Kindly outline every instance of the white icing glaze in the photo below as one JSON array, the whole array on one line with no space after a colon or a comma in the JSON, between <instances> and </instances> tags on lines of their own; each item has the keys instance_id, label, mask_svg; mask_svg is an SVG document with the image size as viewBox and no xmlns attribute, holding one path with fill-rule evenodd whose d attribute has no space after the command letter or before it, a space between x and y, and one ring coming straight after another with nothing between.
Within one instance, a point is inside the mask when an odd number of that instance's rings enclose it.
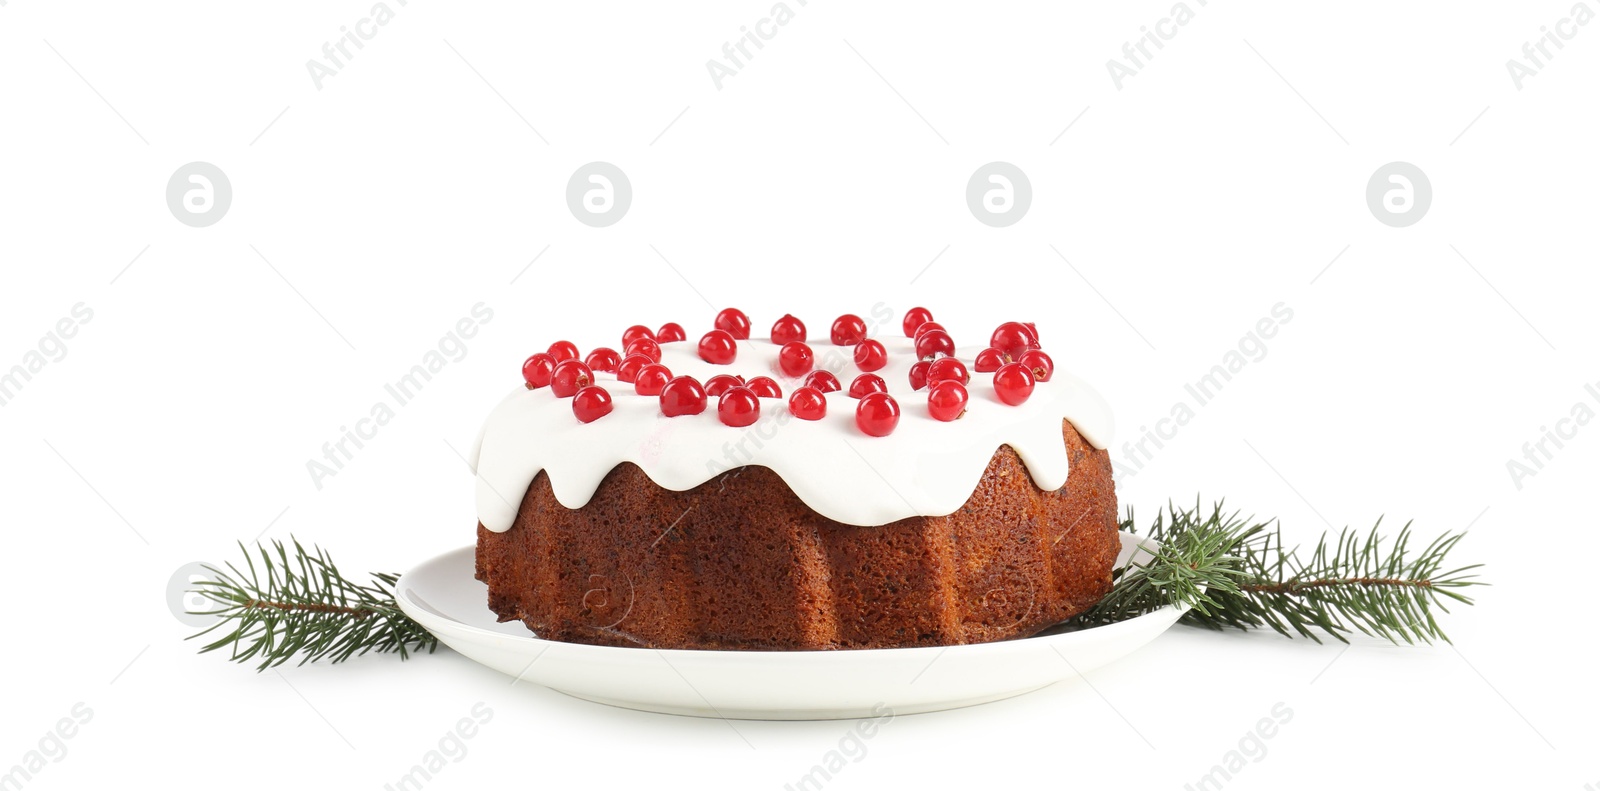
<instances>
[{"instance_id":1,"label":"white icing glaze","mask_svg":"<svg viewBox=\"0 0 1600 791\"><path fill-rule=\"evenodd\" d=\"M813 511L841 523L876 526L911 516L942 516L956 511L970 497L996 449L1004 443L1017 451L1040 490L1054 490L1065 484L1070 466L1060 430L1064 417L1096 448L1105 448L1114 430L1110 410L1096 391L1058 367L1050 381L1040 383L1022 406L1006 406L994 395L990 374L973 373L967 414L953 422L939 422L926 413L926 390L912 392L907 373L915 361L911 338L879 337L890 355L881 375L902 411L897 429L887 437L866 436L854 424L856 401L841 391L826 394L827 414L821 421L804 421L789 414L786 398L801 382L784 376L776 365L778 346L763 339L738 342L737 360L724 367L698 359L696 335L687 341L662 344L662 362L676 375L691 375L701 382L718 373L770 376L781 384L784 398L761 398L762 416L754 425L738 429L719 422L713 397L702 414L669 418L660 413L658 396L641 396L612 374L596 373L597 380L613 397L614 411L587 425L575 419L569 398L556 398L548 387L529 391L520 384L494 409L480 431L470 459L477 477L476 503L480 522L493 532L508 531L529 485L540 470L546 471L556 500L570 509L584 507L612 467L632 461L662 488L682 492L741 465L762 465L775 471ZM819 367L834 371L845 390L858 373L848 347L834 347L824 335L810 339ZM978 348L959 349L957 356L970 367Z\"/></svg>"}]
</instances>

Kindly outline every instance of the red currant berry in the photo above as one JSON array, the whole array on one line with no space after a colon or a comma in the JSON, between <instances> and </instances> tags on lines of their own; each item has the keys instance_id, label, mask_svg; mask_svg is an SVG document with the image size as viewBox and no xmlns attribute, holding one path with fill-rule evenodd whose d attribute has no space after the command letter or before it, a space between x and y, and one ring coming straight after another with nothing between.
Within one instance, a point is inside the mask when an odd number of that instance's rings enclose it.
<instances>
[{"instance_id":1,"label":"red currant berry","mask_svg":"<svg viewBox=\"0 0 1600 791\"><path fill-rule=\"evenodd\" d=\"M931 362L927 377L930 383L950 380L957 381L964 385L970 381L970 376L964 364L954 357L944 357Z\"/></svg>"},{"instance_id":2,"label":"red currant berry","mask_svg":"<svg viewBox=\"0 0 1600 791\"><path fill-rule=\"evenodd\" d=\"M905 337L914 338L916 329L923 323L934 320L931 312L925 308L915 307L907 311L903 319L902 326Z\"/></svg>"},{"instance_id":3,"label":"red currant berry","mask_svg":"<svg viewBox=\"0 0 1600 791\"><path fill-rule=\"evenodd\" d=\"M953 421L964 414L968 400L968 391L963 384L955 380L943 380L934 383L929 389L928 400L928 407L930 415L938 420L946 422Z\"/></svg>"},{"instance_id":4,"label":"red currant berry","mask_svg":"<svg viewBox=\"0 0 1600 791\"><path fill-rule=\"evenodd\" d=\"M733 308L727 308L718 313L714 321L714 327L727 332L739 340L746 340L750 337L751 323L748 317L740 310Z\"/></svg>"},{"instance_id":5,"label":"red currant berry","mask_svg":"<svg viewBox=\"0 0 1600 791\"><path fill-rule=\"evenodd\" d=\"M575 395L581 389L594 383L593 373L585 364L574 359L567 359L557 363L552 372L550 384L553 394L563 398Z\"/></svg>"},{"instance_id":6,"label":"red currant berry","mask_svg":"<svg viewBox=\"0 0 1600 791\"><path fill-rule=\"evenodd\" d=\"M801 341L791 341L783 345L779 352L778 363L780 370L789 377L798 377L810 372L814 364L814 352L807 344Z\"/></svg>"},{"instance_id":7,"label":"red currant berry","mask_svg":"<svg viewBox=\"0 0 1600 791\"><path fill-rule=\"evenodd\" d=\"M707 394L699 382L690 376L679 376L669 380L659 393L660 409L666 417L701 414L707 406Z\"/></svg>"},{"instance_id":8,"label":"red currant berry","mask_svg":"<svg viewBox=\"0 0 1600 791\"><path fill-rule=\"evenodd\" d=\"M717 411L719 420L726 425L736 427L744 427L755 423L760 415L761 409L757 395L746 387L734 387L723 393L718 402Z\"/></svg>"},{"instance_id":9,"label":"red currant berry","mask_svg":"<svg viewBox=\"0 0 1600 791\"><path fill-rule=\"evenodd\" d=\"M643 354L628 354L618 365L615 372L619 381L627 383L635 383L638 372L645 366L654 362Z\"/></svg>"},{"instance_id":10,"label":"red currant berry","mask_svg":"<svg viewBox=\"0 0 1600 791\"><path fill-rule=\"evenodd\" d=\"M1026 322L1022 324L1028 331L1033 343L1033 348L1039 348L1040 341L1035 323L1031 322Z\"/></svg>"},{"instance_id":11,"label":"red currant berry","mask_svg":"<svg viewBox=\"0 0 1600 791\"><path fill-rule=\"evenodd\" d=\"M998 326L991 337L989 346L1003 353L1011 360L1015 361L1024 351L1037 346L1037 342L1026 326L1018 322L1006 322Z\"/></svg>"},{"instance_id":12,"label":"red currant berry","mask_svg":"<svg viewBox=\"0 0 1600 791\"><path fill-rule=\"evenodd\" d=\"M900 410L896 401L889 394L882 392L868 393L860 399L856 409L856 423L859 429L870 436L881 437L886 436L894 431L900 416Z\"/></svg>"},{"instance_id":13,"label":"red currant berry","mask_svg":"<svg viewBox=\"0 0 1600 791\"><path fill-rule=\"evenodd\" d=\"M556 362L549 353L540 352L532 355L525 361L522 370L527 389L534 389L546 386L550 383L551 375Z\"/></svg>"},{"instance_id":14,"label":"red currant berry","mask_svg":"<svg viewBox=\"0 0 1600 791\"><path fill-rule=\"evenodd\" d=\"M613 402L608 392L600 386L591 385L582 388L574 396L572 402L573 411L578 420L583 423L589 423L611 412L613 408Z\"/></svg>"},{"instance_id":15,"label":"red currant berry","mask_svg":"<svg viewBox=\"0 0 1600 791\"><path fill-rule=\"evenodd\" d=\"M922 359L929 359L939 356L953 356L955 352L955 346L950 335L945 330L932 330L922 334L915 342L916 355Z\"/></svg>"},{"instance_id":16,"label":"red currant berry","mask_svg":"<svg viewBox=\"0 0 1600 791\"><path fill-rule=\"evenodd\" d=\"M686 334L683 328L678 324L674 322L670 322L663 325L656 331L654 339L659 343L676 342L686 340Z\"/></svg>"},{"instance_id":17,"label":"red currant berry","mask_svg":"<svg viewBox=\"0 0 1600 791\"><path fill-rule=\"evenodd\" d=\"M759 376L749 380L744 385L759 397L764 398L782 398L781 388L776 381L769 377Z\"/></svg>"},{"instance_id":18,"label":"red currant berry","mask_svg":"<svg viewBox=\"0 0 1600 791\"><path fill-rule=\"evenodd\" d=\"M1001 367L994 375L993 384L997 396L1003 403L1014 406L1025 402L1034 390L1035 380L1030 370L1020 363L1013 362Z\"/></svg>"},{"instance_id":19,"label":"red currant berry","mask_svg":"<svg viewBox=\"0 0 1600 791\"><path fill-rule=\"evenodd\" d=\"M819 420L825 416L827 404L824 394L815 388L803 386L795 390L790 397L788 403L790 411L794 416L804 420L812 421Z\"/></svg>"},{"instance_id":20,"label":"red currant berry","mask_svg":"<svg viewBox=\"0 0 1600 791\"><path fill-rule=\"evenodd\" d=\"M552 343L547 351L557 363L566 360L575 360L579 358L580 354L578 347L571 342L562 340Z\"/></svg>"},{"instance_id":21,"label":"red currant berry","mask_svg":"<svg viewBox=\"0 0 1600 791\"><path fill-rule=\"evenodd\" d=\"M860 398L871 393L887 393L887 387L885 381L875 374L865 373L856 377L852 382L848 391L848 395L853 398Z\"/></svg>"},{"instance_id":22,"label":"red currant berry","mask_svg":"<svg viewBox=\"0 0 1600 791\"><path fill-rule=\"evenodd\" d=\"M856 345L854 352L854 362L859 369L866 372L876 371L884 367L887 362L887 353L883 345L878 341L871 339L867 339Z\"/></svg>"},{"instance_id":23,"label":"red currant berry","mask_svg":"<svg viewBox=\"0 0 1600 791\"><path fill-rule=\"evenodd\" d=\"M1037 349L1031 349L1022 353L1017 362L1027 368L1033 376L1035 380L1040 382L1050 380L1054 369L1053 361L1047 353Z\"/></svg>"},{"instance_id":24,"label":"red currant berry","mask_svg":"<svg viewBox=\"0 0 1600 791\"><path fill-rule=\"evenodd\" d=\"M651 331L648 327L641 325L633 325L624 331L621 338L621 344L623 348L627 347L635 340L640 338L655 339L655 333Z\"/></svg>"},{"instance_id":25,"label":"red currant berry","mask_svg":"<svg viewBox=\"0 0 1600 791\"><path fill-rule=\"evenodd\" d=\"M985 348L976 355L973 370L980 373L988 373L996 371L1007 362L1004 354L996 348Z\"/></svg>"},{"instance_id":26,"label":"red currant berry","mask_svg":"<svg viewBox=\"0 0 1600 791\"><path fill-rule=\"evenodd\" d=\"M818 369L807 375L803 382L803 386L814 388L823 393L838 391L842 389L840 382L832 372Z\"/></svg>"},{"instance_id":27,"label":"red currant berry","mask_svg":"<svg viewBox=\"0 0 1600 791\"><path fill-rule=\"evenodd\" d=\"M593 371L599 371L611 373L615 373L622 357L615 350L604 347L598 347L585 358L584 363Z\"/></svg>"},{"instance_id":28,"label":"red currant berry","mask_svg":"<svg viewBox=\"0 0 1600 791\"><path fill-rule=\"evenodd\" d=\"M704 388L708 397L715 398L719 397L729 389L744 385L744 381L736 376L724 374L720 374L710 377L705 383Z\"/></svg>"},{"instance_id":29,"label":"red currant berry","mask_svg":"<svg viewBox=\"0 0 1600 791\"><path fill-rule=\"evenodd\" d=\"M830 332L830 339L833 344L839 346L853 346L866 339L867 329L865 322L860 317L853 314L844 314L833 322Z\"/></svg>"},{"instance_id":30,"label":"red currant berry","mask_svg":"<svg viewBox=\"0 0 1600 791\"><path fill-rule=\"evenodd\" d=\"M944 330L948 332L943 325L932 321L928 321L919 326L915 331L913 337L914 339L920 339L924 333L934 330Z\"/></svg>"},{"instance_id":31,"label":"red currant berry","mask_svg":"<svg viewBox=\"0 0 1600 791\"><path fill-rule=\"evenodd\" d=\"M932 361L920 360L911 366L908 377L913 390L919 390L926 386L929 382L929 371L932 365Z\"/></svg>"},{"instance_id":32,"label":"red currant berry","mask_svg":"<svg viewBox=\"0 0 1600 791\"><path fill-rule=\"evenodd\" d=\"M776 321L772 327L770 335L772 343L782 345L792 342L804 342L807 337L806 327L802 321L790 314L786 314Z\"/></svg>"},{"instance_id":33,"label":"red currant berry","mask_svg":"<svg viewBox=\"0 0 1600 791\"><path fill-rule=\"evenodd\" d=\"M735 336L728 331L720 329L715 329L706 333L698 343L698 352L701 359L714 364L726 365L732 363L736 356L736 349Z\"/></svg>"},{"instance_id":34,"label":"red currant berry","mask_svg":"<svg viewBox=\"0 0 1600 791\"><path fill-rule=\"evenodd\" d=\"M647 362L639 371L634 381L635 391L638 395L660 395L664 388L673 378L669 369L665 366L658 363L651 363Z\"/></svg>"},{"instance_id":35,"label":"red currant berry","mask_svg":"<svg viewBox=\"0 0 1600 791\"><path fill-rule=\"evenodd\" d=\"M661 358L661 348L657 341L650 338L638 338L626 345L623 353L624 357L635 354L642 354L654 362L659 362Z\"/></svg>"}]
</instances>

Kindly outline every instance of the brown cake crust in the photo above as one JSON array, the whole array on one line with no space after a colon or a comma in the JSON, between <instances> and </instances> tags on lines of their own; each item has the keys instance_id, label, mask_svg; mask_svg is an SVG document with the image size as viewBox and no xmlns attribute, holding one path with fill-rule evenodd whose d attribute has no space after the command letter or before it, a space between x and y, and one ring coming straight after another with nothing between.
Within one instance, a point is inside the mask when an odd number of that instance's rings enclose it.
<instances>
[{"instance_id":1,"label":"brown cake crust","mask_svg":"<svg viewBox=\"0 0 1600 791\"><path fill-rule=\"evenodd\" d=\"M543 471L530 486L512 528L500 534L479 525L475 576L489 587L489 605L501 621L521 620L541 638L579 643L660 648L786 650L882 648L976 643L1028 636L1085 610L1108 592L1119 546L1111 463L1106 451L1092 448L1065 419L1062 432L1071 463L1068 481L1057 491L1038 490L1022 460L1008 445L997 449L967 503L948 516L907 518L881 526L857 526L831 521L808 508L778 475L763 466L740 467L682 493L662 489L630 462L611 469L585 507L569 510L556 500Z\"/></svg>"}]
</instances>

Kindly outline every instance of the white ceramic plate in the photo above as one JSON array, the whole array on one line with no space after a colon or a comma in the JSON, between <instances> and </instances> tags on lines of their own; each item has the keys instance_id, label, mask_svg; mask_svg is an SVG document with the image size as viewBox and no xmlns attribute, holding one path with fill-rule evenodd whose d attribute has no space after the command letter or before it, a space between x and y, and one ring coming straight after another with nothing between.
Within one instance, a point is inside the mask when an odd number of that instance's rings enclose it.
<instances>
[{"instance_id":1,"label":"white ceramic plate","mask_svg":"<svg viewBox=\"0 0 1600 791\"><path fill-rule=\"evenodd\" d=\"M1069 632L1050 632L1026 638L989 643L940 647L822 651L744 651L668 650L598 646L541 640L518 621L499 623L487 605L487 586L474 579L474 548L465 546L422 563L400 577L396 592L400 607L452 649L490 668L579 698L632 709L684 715L745 719L800 720L869 717L881 705L900 715L956 708L1008 698L1074 677L1125 656L1154 639L1180 618L1184 609L1169 607L1116 624ZM1148 558L1132 536L1123 533L1119 566L1138 555Z\"/></svg>"}]
</instances>

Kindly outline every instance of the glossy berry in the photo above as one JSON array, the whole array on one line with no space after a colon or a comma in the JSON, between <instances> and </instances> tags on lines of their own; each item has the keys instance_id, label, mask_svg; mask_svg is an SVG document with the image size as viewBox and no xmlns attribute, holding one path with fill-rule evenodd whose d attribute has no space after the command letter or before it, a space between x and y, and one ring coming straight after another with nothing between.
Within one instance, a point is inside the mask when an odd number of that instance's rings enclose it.
<instances>
[{"instance_id":1,"label":"glossy berry","mask_svg":"<svg viewBox=\"0 0 1600 791\"><path fill-rule=\"evenodd\" d=\"M955 352L955 346L949 334L943 330L932 330L922 334L915 342L916 355L921 359L929 359L939 356L953 356Z\"/></svg>"},{"instance_id":2,"label":"glossy berry","mask_svg":"<svg viewBox=\"0 0 1600 791\"><path fill-rule=\"evenodd\" d=\"M679 376L670 380L661 390L659 394L660 407L663 414L668 417L684 415L696 415L702 413L707 405L707 394L699 382L690 376Z\"/></svg>"},{"instance_id":3,"label":"glossy berry","mask_svg":"<svg viewBox=\"0 0 1600 791\"><path fill-rule=\"evenodd\" d=\"M1037 342L1033 333L1024 325L1018 322L1006 322L997 327L991 337L989 345L1004 354L1013 362L1024 352L1031 348L1037 347Z\"/></svg>"},{"instance_id":4,"label":"glossy berry","mask_svg":"<svg viewBox=\"0 0 1600 791\"><path fill-rule=\"evenodd\" d=\"M994 348L985 348L976 355L973 370L980 373L990 373L996 371L1008 361L1002 352Z\"/></svg>"},{"instance_id":5,"label":"glossy berry","mask_svg":"<svg viewBox=\"0 0 1600 791\"><path fill-rule=\"evenodd\" d=\"M548 385L556 362L549 353L540 352L532 355L523 364L522 371L527 389L534 389Z\"/></svg>"},{"instance_id":6,"label":"glossy berry","mask_svg":"<svg viewBox=\"0 0 1600 791\"><path fill-rule=\"evenodd\" d=\"M944 357L931 362L927 377L930 383L950 380L957 381L964 385L970 382L970 375L965 365L953 357Z\"/></svg>"},{"instance_id":7,"label":"glossy berry","mask_svg":"<svg viewBox=\"0 0 1600 791\"><path fill-rule=\"evenodd\" d=\"M830 339L833 344L839 346L853 346L866 339L867 329L865 322L860 317L853 314L844 314L834 321L830 330Z\"/></svg>"},{"instance_id":8,"label":"glossy berry","mask_svg":"<svg viewBox=\"0 0 1600 791\"><path fill-rule=\"evenodd\" d=\"M852 382L848 391L848 395L853 398L860 398L871 393L887 393L887 387L885 381L875 374L865 373L856 377Z\"/></svg>"},{"instance_id":9,"label":"glossy berry","mask_svg":"<svg viewBox=\"0 0 1600 791\"><path fill-rule=\"evenodd\" d=\"M704 388L708 397L715 398L719 397L728 390L734 387L742 386L744 382L741 378L726 374L721 374L710 377L705 383Z\"/></svg>"},{"instance_id":10,"label":"glossy berry","mask_svg":"<svg viewBox=\"0 0 1600 791\"><path fill-rule=\"evenodd\" d=\"M589 423L611 412L613 408L613 402L608 392L600 386L590 385L579 390L574 396L572 402L573 411L578 420L583 423Z\"/></svg>"},{"instance_id":11,"label":"glossy berry","mask_svg":"<svg viewBox=\"0 0 1600 791\"><path fill-rule=\"evenodd\" d=\"M818 369L807 375L803 382L803 386L814 388L823 393L840 391L842 387L838 379L831 371Z\"/></svg>"},{"instance_id":12,"label":"glossy berry","mask_svg":"<svg viewBox=\"0 0 1600 791\"><path fill-rule=\"evenodd\" d=\"M653 360L641 354L628 354L618 365L615 372L619 381L627 383L635 383L638 372L646 365L653 364Z\"/></svg>"},{"instance_id":13,"label":"glossy berry","mask_svg":"<svg viewBox=\"0 0 1600 791\"><path fill-rule=\"evenodd\" d=\"M584 363L593 371L599 371L611 373L615 373L621 360L621 355L615 350L605 347L598 347L585 358Z\"/></svg>"},{"instance_id":14,"label":"glossy berry","mask_svg":"<svg viewBox=\"0 0 1600 791\"><path fill-rule=\"evenodd\" d=\"M893 432L898 423L900 415L900 409L896 401L885 392L874 392L866 395L860 399L856 409L856 423L862 432L871 436L880 437L886 436Z\"/></svg>"},{"instance_id":15,"label":"glossy berry","mask_svg":"<svg viewBox=\"0 0 1600 791\"><path fill-rule=\"evenodd\" d=\"M746 340L750 338L751 323L747 315L738 309L732 308L727 308L718 313L714 322L714 328L730 333L735 339Z\"/></svg>"},{"instance_id":16,"label":"glossy berry","mask_svg":"<svg viewBox=\"0 0 1600 791\"><path fill-rule=\"evenodd\" d=\"M702 360L716 364L725 365L732 363L736 356L735 336L728 331L720 329L715 329L706 333L698 343L698 353Z\"/></svg>"},{"instance_id":17,"label":"glossy berry","mask_svg":"<svg viewBox=\"0 0 1600 791\"><path fill-rule=\"evenodd\" d=\"M913 338L918 339L925 333L934 330L945 330L945 327L937 322L929 321L919 326L914 333Z\"/></svg>"},{"instance_id":18,"label":"glossy berry","mask_svg":"<svg viewBox=\"0 0 1600 791\"><path fill-rule=\"evenodd\" d=\"M634 382L635 392L639 395L659 395L665 387L673 378L669 369L659 363L647 363L640 369Z\"/></svg>"},{"instance_id":19,"label":"glossy berry","mask_svg":"<svg viewBox=\"0 0 1600 791\"><path fill-rule=\"evenodd\" d=\"M769 377L760 376L749 379L744 385L759 397L764 398L782 398L781 388L776 381Z\"/></svg>"},{"instance_id":20,"label":"glossy berry","mask_svg":"<svg viewBox=\"0 0 1600 791\"><path fill-rule=\"evenodd\" d=\"M997 396L1004 403L1015 406L1027 400L1034 388L1035 381L1032 373L1021 363L1013 362L1001 367L994 375L993 384Z\"/></svg>"},{"instance_id":21,"label":"glossy berry","mask_svg":"<svg viewBox=\"0 0 1600 791\"><path fill-rule=\"evenodd\" d=\"M1053 361L1047 353L1037 349L1031 349L1022 353L1016 361L1028 369L1036 381L1047 381L1051 378L1054 368Z\"/></svg>"},{"instance_id":22,"label":"glossy berry","mask_svg":"<svg viewBox=\"0 0 1600 791\"><path fill-rule=\"evenodd\" d=\"M756 422L761 412L758 396L747 387L735 387L722 394L718 401L717 412L719 420L726 425L734 427L746 427Z\"/></svg>"},{"instance_id":23,"label":"glossy berry","mask_svg":"<svg viewBox=\"0 0 1600 791\"><path fill-rule=\"evenodd\" d=\"M929 381L929 371L932 365L932 361L920 360L911 366L908 375L909 381L913 390L919 390L928 385Z\"/></svg>"},{"instance_id":24,"label":"glossy berry","mask_svg":"<svg viewBox=\"0 0 1600 791\"><path fill-rule=\"evenodd\" d=\"M916 329L923 323L934 320L931 312L925 308L915 307L907 311L903 319L902 326L905 337L914 338Z\"/></svg>"},{"instance_id":25,"label":"glossy berry","mask_svg":"<svg viewBox=\"0 0 1600 791\"><path fill-rule=\"evenodd\" d=\"M807 338L806 327L802 321L790 314L786 314L776 321L772 327L770 337L772 343L782 345L792 342L804 342Z\"/></svg>"},{"instance_id":26,"label":"glossy berry","mask_svg":"<svg viewBox=\"0 0 1600 791\"><path fill-rule=\"evenodd\" d=\"M1026 322L1022 324L1028 331L1033 343L1033 348L1040 348L1040 341L1035 323L1031 322Z\"/></svg>"},{"instance_id":27,"label":"glossy berry","mask_svg":"<svg viewBox=\"0 0 1600 791\"><path fill-rule=\"evenodd\" d=\"M558 363L565 360L575 360L579 358L580 354L578 347L571 342L562 340L552 343L548 349L548 352L554 359Z\"/></svg>"},{"instance_id":28,"label":"glossy berry","mask_svg":"<svg viewBox=\"0 0 1600 791\"><path fill-rule=\"evenodd\" d=\"M811 421L819 420L825 416L827 405L825 397L821 391L815 388L803 386L797 389L791 394L788 403L791 414L801 419Z\"/></svg>"},{"instance_id":29,"label":"glossy berry","mask_svg":"<svg viewBox=\"0 0 1600 791\"><path fill-rule=\"evenodd\" d=\"M871 339L867 339L856 345L854 352L854 362L859 369L866 372L876 371L884 367L887 362L887 353L883 345L878 341Z\"/></svg>"},{"instance_id":30,"label":"glossy berry","mask_svg":"<svg viewBox=\"0 0 1600 791\"><path fill-rule=\"evenodd\" d=\"M653 338L638 338L625 345L623 353L624 357L635 354L642 354L654 362L661 362L661 347Z\"/></svg>"},{"instance_id":31,"label":"glossy berry","mask_svg":"<svg viewBox=\"0 0 1600 791\"><path fill-rule=\"evenodd\" d=\"M815 359L814 351L805 343L801 341L791 341L783 345L779 352L778 359L778 366L783 373L790 377L799 377L812 370Z\"/></svg>"},{"instance_id":32,"label":"glossy berry","mask_svg":"<svg viewBox=\"0 0 1600 791\"><path fill-rule=\"evenodd\" d=\"M621 337L621 345L625 349L635 340L640 338L655 339L655 333L645 326L641 325L633 325L624 331Z\"/></svg>"},{"instance_id":33,"label":"glossy berry","mask_svg":"<svg viewBox=\"0 0 1600 791\"><path fill-rule=\"evenodd\" d=\"M670 322L663 325L656 331L654 339L659 343L684 341L687 337L683 327L674 322Z\"/></svg>"},{"instance_id":34,"label":"glossy berry","mask_svg":"<svg viewBox=\"0 0 1600 791\"><path fill-rule=\"evenodd\" d=\"M592 371L585 364L574 359L567 359L557 363L552 372L550 384L553 394L563 398L573 396L582 388L593 384L594 378Z\"/></svg>"},{"instance_id":35,"label":"glossy berry","mask_svg":"<svg viewBox=\"0 0 1600 791\"><path fill-rule=\"evenodd\" d=\"M953 421L964 414L969 398L967 389L963 384L955 380L943 380L935 383L930 387L928 395L928 409L931 416L938 420L946 422Z\"/></svg>"}]
</instances>

